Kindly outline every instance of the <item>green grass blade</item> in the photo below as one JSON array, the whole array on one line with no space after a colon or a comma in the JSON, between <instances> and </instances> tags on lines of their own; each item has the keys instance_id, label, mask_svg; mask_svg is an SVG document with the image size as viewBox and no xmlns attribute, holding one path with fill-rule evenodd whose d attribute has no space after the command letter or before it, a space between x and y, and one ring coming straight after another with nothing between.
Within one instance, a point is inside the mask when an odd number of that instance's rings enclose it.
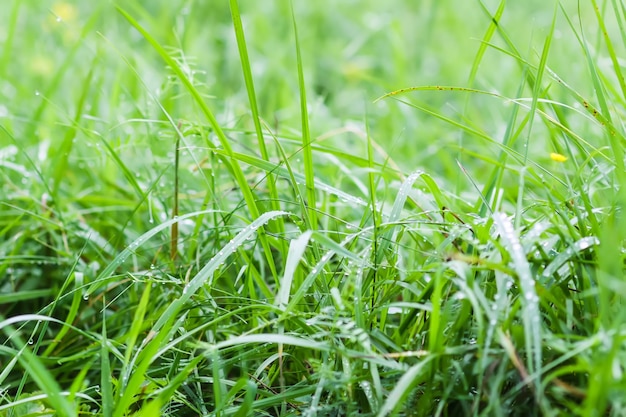
<instances>
[{"instance_id":1,"label":"green grass blade","mask_svg":"<svg viewBox=\"0 0 626 417\"><path fill-rule=\"evenodd\" d=\"M269 161L270 159L265 140L259 112L254 84L247 48L244 30L237 0L230 0L230 6L240 59L247 92L249 104L261 155L263 159ZM266 179L268 187L272 210L280 210L279 198L274 176L269 173ZM278 233L284 233L285 229L283 219L279 218L276 223L276 229Z\"/></svg>"},{"instance_id":2,"label":"green grass blade","mask_svg":"<svg viewBox=\"0 0 626 417\"><path fill-rule=\"evenodd\" d=\"M302 136L302 148L304 164L304 169L307 203L307 211L306 216L309 227L313 230L317 230L317 201L315 183L315 174L314 169L312 147L311 148L312 141L309 123L308 107L303 65L295 15L292 4L292 19L295 41L298 77L298 85L300 97L300 109Z\"/></svg>"},{"instance_id":3,"label":"green grass blade","mask_svg":"<svg viewBox=\"0 0 626 417\"><path fill-rule=\"evenodd\" d=\"M506 2L505 0L501 0L496 11L492 17L488 28L482 38L482 41L476 54L472 65L468 79L468 86L473 86L481 62L487 49L488 44L499 26L502 15L505 9Z\"/></svg>"},{"instance_id":4,"label":"green grass blade","mask_svg":"<svg viewBox=\"0 0 626 417\"><path fill-rule=\"evenodd\" d=\"M537 70L530 109L530 119L528 125L528 134L524 154L524 166L528 158L528 152L530 143L530 139L533 134L532 129L538 101L542 90L542 82L543 76L546 66L552 40L554 33L558 6L558 2L556 2L554 10L552 20L549 31L545 39L539 64Z\"/></svg>"},{"instance_id":5,"label":"green grass blade","mask_svg":"<svg viewBox=\"0 0 626 417\"><path fill-rule=\"evenodd\" d=\"M101 347L100 352L101 358L100 369L101 373L100 390L102 398L102 411L104 417L111 417L114 409L113 396L113 390L111 378L112 373L111 371L110 354L108 346L108 340L106 322L106 308L104 308L102 312L103 320L102 319ZM103 305L105 303L103 298Z\"/></svg>"}]
</instances>

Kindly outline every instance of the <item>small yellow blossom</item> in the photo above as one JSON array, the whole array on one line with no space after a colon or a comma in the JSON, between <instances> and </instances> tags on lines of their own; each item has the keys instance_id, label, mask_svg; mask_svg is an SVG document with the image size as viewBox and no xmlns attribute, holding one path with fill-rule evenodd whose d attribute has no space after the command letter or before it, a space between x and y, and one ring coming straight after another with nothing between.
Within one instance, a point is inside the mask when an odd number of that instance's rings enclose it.
<instances>
[{"instance_id":1,"label":"small yellow blossom","mask_svg":"<svg viewBox=\"0 0 626 417\"><path fill-rule=\"evenodd\" d=\"M76 7L69 3L65 2L59 2L54 4L52 8L52 12L57 20L61 20L67 22L71 22L77 19L78 12Z\"/></svg>"},{"instance_id":2,"label":"small yellow blossom","mask_svg":"<svg viewBox=\"0 0 626 417\"><path fill-rule=\"evenodd\" d=\"M550 157L553 161L560 162L565 162L568 158L565 156L559 153L550 153Z\"/></svg>"},{"instance_id":3,"label":"small yellow blossom","mask_svg":"<svg viewBox=\"0 0 626 417\"><path fill-rule=\"evenodd\" d=\"M42 27L47 32L54 32L58 33L65 44L69 44L75 42L79 35L79 33L76 28L76 22L80 20L79 10L75 5L70 2L58 1L49 10L48 18L44 22Z\"/></svg>"}]
</instances>

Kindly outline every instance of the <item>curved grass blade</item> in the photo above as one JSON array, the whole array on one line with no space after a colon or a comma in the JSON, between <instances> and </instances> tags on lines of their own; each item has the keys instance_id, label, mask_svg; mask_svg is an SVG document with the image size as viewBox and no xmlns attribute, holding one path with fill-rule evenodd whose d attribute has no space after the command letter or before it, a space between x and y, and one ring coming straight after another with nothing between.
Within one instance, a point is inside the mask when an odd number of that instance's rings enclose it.
<instances>
[{"instance_id":1,"label":"curved grass blade","mask_svg":"<svg viewBox=\"0 0 626 417\"><path fill-rule=\"evenodd\" d=\"M290 214L282 211L271 211L263 214L240 232L222 249L196 274L184 288L180 297L171 303L152 328L152 332L158 333L164 325L175 317L177 312L181 310L185 303L205 284L211 285L213 273L223 264L230 255L236 251L238 247L245 243L247 239L269 221L280 216Z\"/></svg>"},{"instance_id":2,"label":"curved grass blade","mask_svg":"<svg viewBox=\"0 0 626 417\"><path fill-rule=\"evenodd\" d=\"M543 389L541 385L540 372L542 365L542 326L537 293L535 287L535 281L518 236L512 223L507 216L502 213L495 213L493 218L499 234L507 251L513 263L514 269L518 276L522 296L523 314L523 323L527 356L527 368L532 376L535 389L535 395L541 398Z\"/></svg>"},{"instance_id":3,"label":"curved grass blade","mask_svg":"<svg viewBox=\"0 0 626 417\"><path fill-rule=\"evenodd\" d=\"M26 372L43 392L47 395L47 399L55 410L58 417L77 417L76 410L63 394L61 388L56 380L37 355L30 351L27 344L18 335L17 331L11 325L15 318L0 322L0 327L8 337L12 339L17 348L18 352L17 358ZM42 316L49 321L50 318Z\"/></svg>"},{"instance_id":4,"label":"curved grass blade","mask_svg":"<svg viewBox=\"0 0 626 417\"><path fill-rule=\"evenodd\" d=\"M574 243L564 251L555 257L545 269L541 275L545 278L550 278L554 274L569 260L581 252L591 247L599 245L600 243L599 239L594 236L588 236L582 238Z\"/></svg>"},{"instance_id":5,"label":"curved grass blade","mask_svg":"<svg viewBox=\"0 0 626 417\"><path fill-rule=\"evenodd\" d=\"M385 417L397 415L400 408L404 403L404 399L408 396L414 386L418 383L424 367L436 356L430 355L418 363L407 370L400 379L388 396L387 399L377 414L378 417Z\"/></svg>"},{"instance_id":6,"label":"curved grass blade","mask_svg":"<svg viewBox=\"0 0 626 417\"><path fill-rule=\"evenodd\" d=\"M161 231L170 227L174 223L196 216L215 212L215 210L204 210L186 214L175 219L171 219L158 225L139 237L113 259L103 270L97 277L85 294L87 297L93 293L97 289L114 273L116 269L126 261L128 257L132 256L135 250L151 238Z\"/></svg>"},{"instance_id":7,"label":"curved grass blade","mask_svg":"<svg viewBox=\"0 0 626 417\"><path fill-rule=\"evenodd\" d=\"M295 180L296 184L301 183L306 181L306 176L292 170L254 156L234 152L233 157L240 161L264 170L268 172L274 172L280 176L289 179L293 182ZM368 203L362 199L325 183L318 179L314 179L315 187L316 189L335 195L344 202L348 204L353 204L366 207ZM215 153L219 154L223 151L215 150Z\"/></svg>"},{"instance_id":8,"label":"curved grass blade","mask_svg":"<svg viewBox=\"0 0 626 417\"><path fill-rule=\"evenodd\" d=\"M269 334L252 334L233 337L227 340L222 341L215 344L201 343L200 346L208 350L207 354L212 354L209 352L218 351L228 347L259 343L262 344L280 344L294 346L327 352L331 351L331 346L327 343L295 336L287 335Z\"/></svg>"},{"instance_id":9,"label":"curved grass blade","mask_svg":"<svg viewBox=\"0 0 626 417\"><path fill-rule=\"evenodd\" d=\"M289 301L289 296L293 280L296 270L312 236L312 231L308 230L297 238L291 241L288 252L287 259L285 265L285 271L282 278L279 291L276 297L275 304L283 310Z\"/></svg>"}]
</instances>

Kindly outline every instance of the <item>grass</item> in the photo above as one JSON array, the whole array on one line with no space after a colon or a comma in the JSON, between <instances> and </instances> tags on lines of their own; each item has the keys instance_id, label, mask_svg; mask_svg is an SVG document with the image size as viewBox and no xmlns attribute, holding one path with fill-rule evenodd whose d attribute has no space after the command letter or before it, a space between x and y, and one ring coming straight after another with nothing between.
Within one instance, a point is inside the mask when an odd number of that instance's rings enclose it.
<instances>
[{"instance_id":1,"label":"grass","mask_svg":"<svg viewBox=\"0 0 626 417\"><path fill-rule=\"evenodd\" d=\"M355 416L527 416L531 415L620 416L626 412L623 296L626 183L623 114L626 92L620 60L626 46L626 6L621 2L423 2L366 0L337 2L236 1L204 3L179 0L146 3L10 2L1 12L0 96L0 416Z\"/></svg>"}]
</instances>

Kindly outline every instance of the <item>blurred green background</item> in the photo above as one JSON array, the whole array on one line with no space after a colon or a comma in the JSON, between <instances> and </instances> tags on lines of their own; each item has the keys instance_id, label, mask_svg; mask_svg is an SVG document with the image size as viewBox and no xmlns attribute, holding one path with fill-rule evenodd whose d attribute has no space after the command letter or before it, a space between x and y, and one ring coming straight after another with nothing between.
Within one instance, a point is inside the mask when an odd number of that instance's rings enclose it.
<instances>
[{"instance_id":1,"label":"blurred green background","mask_svg":"<svg viewBox=\"0 0 626 417\"><path fill-rule=\"evenodd\" d=\"M366 120L373 137L406 171L422 166L446 176L459 172L453 160L458 157L461 131L390 99L373 105L373 99L396 89L424 85L468 86L470 70L491 21L485 10L494 13L499 2L322 0L314 2L293 1L294 14L299 33L308 89L312 131L317 137L350 125L364 132ZM128 121L137 118L163 120L155 100L161 101L174 118L190 120L201 119L160 59L143 38L117 13L112 2L87 2L8 1L0 12L2 52L0 96L2 121L25 145L54 148L65 126L71 121L81 95L86 94L87 110L81 119L82 126L119 141L119 146L148 147L151 153L161 153L160 147L170 148L159 135L159 124L147 124L149 136L127 137ZM249 128L247 100L228 5L226 1L153 1L120 3L163 45L171 48L188 67L224 127ZM291 1L244 1L240 4L262 117L276 129L299 129L299 111ZM447 116L460 119L498 140L502 135L510 109L499 99L455 92L421 92L410 97ZM500 23L524 59L536 65L555 10L555 2L531 1L507 4ZM571 58L580 56L580 48L562 13L557 10L557 25L548 65L581 93L592 92L586 76L585 62ZM521 66L512 57L488 47L472 86L516 98L522 78ZM465 138L464 149L495 155L498 148ZM341 134L332 138L335 145L363 154L363 147ZM545 138L536 137L531 144L539 157L547 154ZM583 7L582 16L590 22L589 35L597 35L590 7ZM566 8L570 18L577 25L576 5L572 2ZM564 99L562 93L553 88L554 100ZM496 36L491 41L501 48L505 44ZM78 131L76 140L89 141ZM96 155L81 155L87 162ZM471 174L481 176L480 168Z\"/></svg>"}]
</instances>

